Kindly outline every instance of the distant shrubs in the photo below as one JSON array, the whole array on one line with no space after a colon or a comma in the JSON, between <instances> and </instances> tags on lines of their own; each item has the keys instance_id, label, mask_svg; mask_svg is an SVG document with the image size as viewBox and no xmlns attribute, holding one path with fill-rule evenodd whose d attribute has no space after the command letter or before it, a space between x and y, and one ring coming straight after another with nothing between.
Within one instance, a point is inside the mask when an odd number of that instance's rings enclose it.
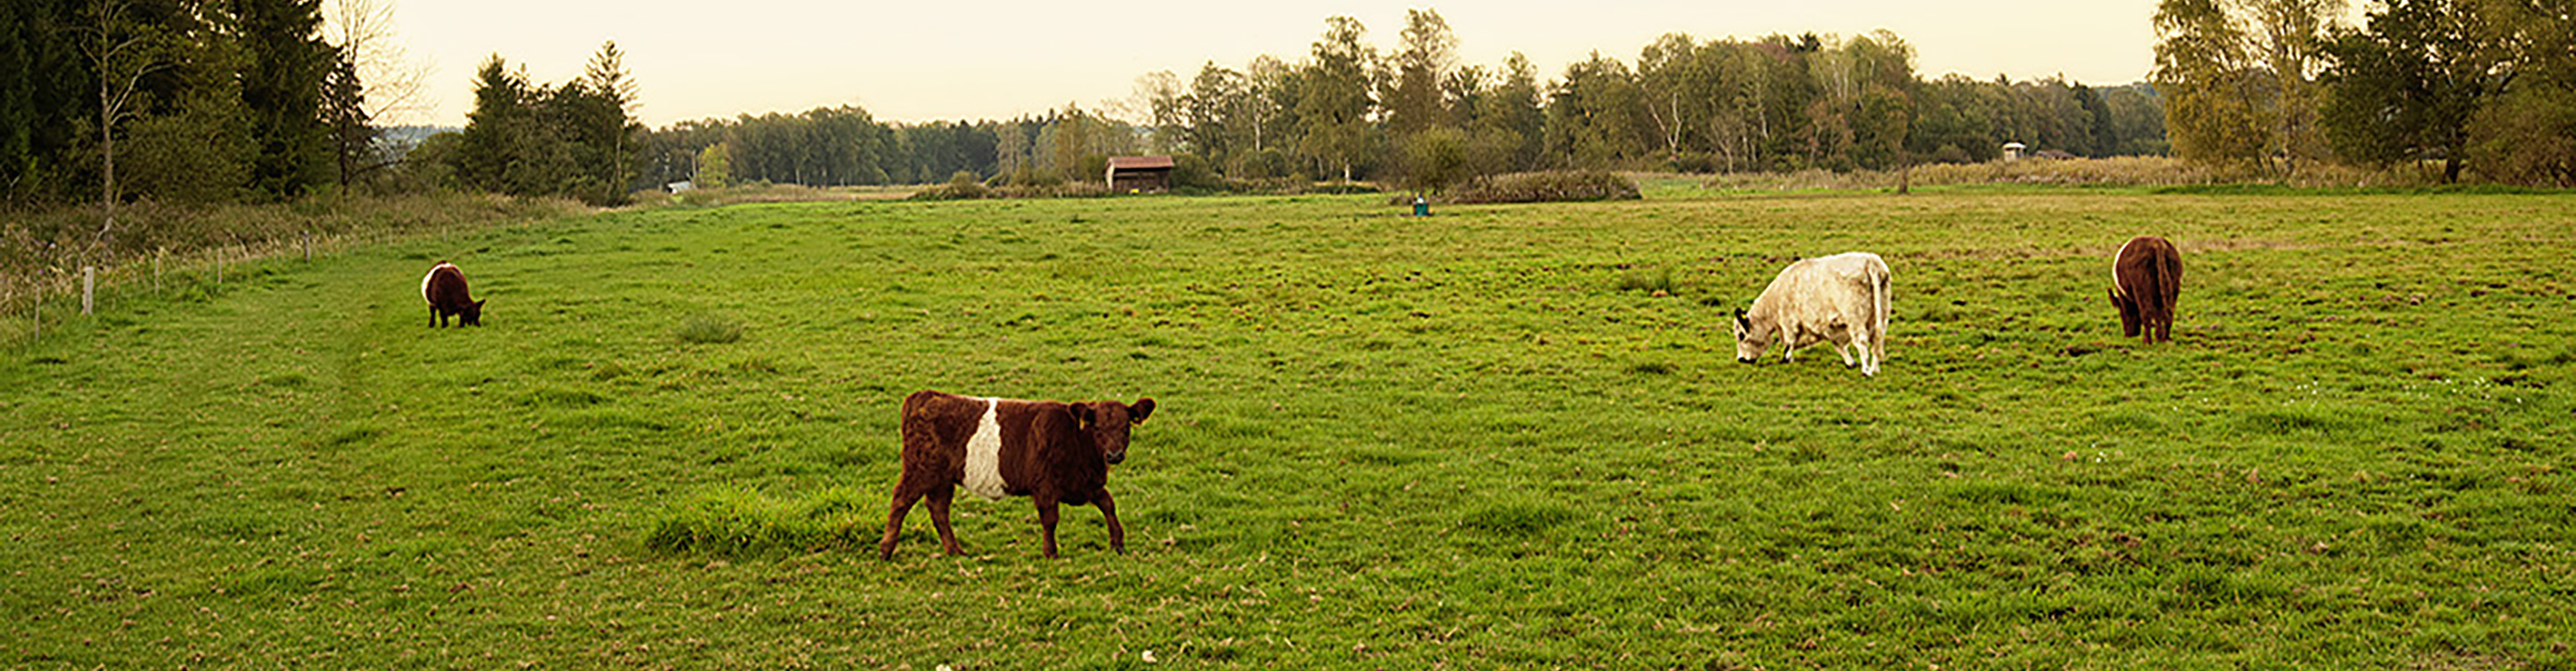
<instances>
[{"instance_id":1,"label":"distant shrubs","mask_svg":"<svg viewBox=\"0 0 2576 671\"><path fill-rule=\"evenodd\" d=\"M909 200L924 201L968 200L994 197L994 190L985 186L974 172L967 171L957 171L947 183L927 188L910 196Z\"/></svg>"},{"instance_id":2,"label":"distant shrubs","mask_svg":"<svg viewBox=\"0 0 2576 671\"><path fill-rule=\"evenodd\" d=\"M1605 171L1550 171L1499 175L1450 193L1445 201L1464 204L1505 203L1579 202L1640 199L1641 195L1635 183L1624 177Z\"/></svg>"},{"instance_id":3,"label":"distant shrubs","mask_svg":"<svg viewBox=\"0 0 2576 671\"><path fill-rule=\"evenodd\" d=\"M908 197L912 201L938 201L991 199L1101 198L1131 195L1124 191L1114 191L1095 181L1033 181L988 185L976 180L971 173L960 172L946 183L921 189ZM1294 178L1238 179L1202 173L1175 177L1171 193L1184 196L1241 195L1341 195L1380 193L1380 186L1363 182L1334 182L1316 183Z\"/></svg>"},{"instance_id":4,"label":"distant shrubs","mask_svg":"<svg viewBox=\"0 0 2576 671\"><path fill-rule=\"evenodd\" d=\"M2237 169L2215 168L2170 157L2150 156L2126 156L2090 159L2029 158L2017 161L1935 162L1905 170L1835 172L1816 169L1793 172L1756 172L1716 174L1700 178L1704 190L1775 191L1827 189L1893 189L1908 182L1913 188L1995 184L2108 187L2192 188L2214 186L2222 190L2248 188L2272 192L2284 189L2348 188L2377 189L2427 187L2439 176L2407 167L2381 169L2325 163L2303 165L2297 175L2284 177Z\"/></svg>"},{"instance_id":5,"label":"distant shrubs","mask_svg":"<svg viewBox=\"0 0 2576 671\"><path fill-rule=\"evenodd\" d=\"M1377 193L1381 191L1377 186L1358 182L1329 182L1308 186L1302 189L1302 193L1327 195L1344 195Z\"/></svg>"},{"instance_id":6,"label":"distant shrubs","mask_svg":"<svg viewBox=\"0 0 2576 671\"><path fill-rule=\"evenodd\" d=\"M681 342L695 344L716 344L736 342L741 338L743 329L740 323L725 317L714 315L698 315L685 320L676 330L675 335Z\"/></svg>"},{"instance_id":7,"label":"distant shrubs","mask_svg":"<svg viewBox=\"0 0 2576 671\"><path fill-rule=\"evenodd\" d=\"M1080 181L1041 185L1013 185L996 188L994 197L1027 199L1048 198L1099 198L1121 195L1125 192L1113 191L1103 184L1089 181Z\"/></svg>"}]
</instances>

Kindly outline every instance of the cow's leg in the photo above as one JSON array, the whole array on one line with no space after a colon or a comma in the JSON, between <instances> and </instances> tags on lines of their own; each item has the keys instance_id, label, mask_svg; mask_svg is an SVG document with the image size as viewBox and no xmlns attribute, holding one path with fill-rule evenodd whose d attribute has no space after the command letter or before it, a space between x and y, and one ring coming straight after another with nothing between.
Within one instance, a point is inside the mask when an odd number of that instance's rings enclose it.
<instances>
[{"instance_id":1,"label":"cow's leg","mask_svg":"<svg viewBox=\"0 0 2576 671\"><path fill-rule=\"evenodd\" d=\"M1801 344L1798 340L1796 330L1784 324L1781 328L1780 338L1782 342L1784 362L1795 362L1794 354Z\"/></svg>"},{"instance_id":2,"label":"cow's leg","mask_svg":"<svg viewBox=\"0 0 2576 671\"><path fill-rule=\"evenodd\" d=\"M894 493L885 531L880 543L880 560L889 560L897 541L902 521L911 507L925 494L908 487L908 483L899 482Z\"/></svg>"},{"instance_id":3,"label":"cow's leg","mask_svg":"<svg viewBox=\"0 0 2576 671\"><path fill-rule=\"evenodd\" d=\"M1835 350L1842 360L1846 368L1851 368L1858 365L1853 356L1844 343L1839 341L1832 342Z\"/></svg>"},{"instance_id":4,"label":"cow's leg","mask_svg":"<svg viewBox=\"0 0 2576 671\"><path fill-rule=\"evenodd\" d=\"M435 305L429 307L431 319L431 326L434 328L444 327L442 316Z\"/></svg>"},{"instance_id":5,"label":"cow's leg","mask_svg":"<svg viewBox=\"0 0 2576 671\"><path fill-rule=\"evenodd\" d=\"M1042 547L1044 556L1051 559L1058 557L1056 537L1056 528L1058 520L1058 503L1051 499L1040 499L1035 503L1042 528Z\"/></svg>"},{"instance_id":6,"label":"cow's leg","mask_svg":"<svg viewBox=\"0 0 2576 671\"><path fill-rule=\"evenodd\" d=\"M1852 333L1852 347L1860 351L1860 374L1864 377L1878 377L1878 357L1870 353L1870 346L1875 346L1875 339L1861 333ZM1850 366L1850 359L1844 359L1844 366Z\"/></svg>"},{"instance_id":7,"label":"cow's leg","mask_svg":"<svg viewBox=\"0 0 2576 671\"><path fill-rule=\"evenodd\" d=\"M950 523L950 507L955 489L953 485L933 489L927 493L927 507L930 513L936 530L941 540L945 553L951 556L958 556L964 554L961 546L955 538Z\"/></svg>"},{"instance_id":8,"label":"cow's leg","mask_svg":"<svg viewBox=\"0 0 2576 671\"><path fill-rule=\"evenodd\" d=\"M1124 553L1123 541L1124 537L1123 527L1117 516L1114 501L1110 494L1105 489L1094 494L1091 498L1096 506L1103 514L1108 532L1110 547L1120 554Z\"/></svg>"},{"instance_id":9,"label":"cow's leg","mask_svg":"<svg viewBox=\"0 0 2576 671\"><path fill-rule=\"evenodd\" d=\"M2111 297L2113 303L2120 313L2124 337L2140 337L2142 328L2140 311L2136 301L2118 294L2115 289Z\"/></svg>"}]
</instances>

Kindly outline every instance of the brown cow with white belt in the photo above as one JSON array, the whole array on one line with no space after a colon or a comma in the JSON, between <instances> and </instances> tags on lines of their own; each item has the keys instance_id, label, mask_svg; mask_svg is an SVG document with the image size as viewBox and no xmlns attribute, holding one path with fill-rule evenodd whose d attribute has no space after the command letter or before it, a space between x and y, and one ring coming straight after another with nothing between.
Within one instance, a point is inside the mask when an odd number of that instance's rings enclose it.
<instances>
[{"instance_id":1,"label":"brown cow with white belt","mask_svg":"<svg viewBox=\"0 0 2576 671\"><path fill-rule=\"evenodd\" d=\"M2131 337L2140 337L2145 345L2171 340L2170 332L2179 295L2182 266L2177 248L2166 239L2155 236L2138 236L2123 245L2114 255L2110 299L2121 315L2124 335Z\"/></svg>"},{"instance_id":2,"label":"brown cow with white belt","mask_svg":"<svg viewBox=\"0 0 2576 671\"><path fill-rule=\"evenodd\" d=\"M901 406L902 469L880 547L880 559L890 559L906 512L926 496L935 528L948 555L964 554L950 527L949 505L958 486L990 501L1013 495L1032 497L1043 529L1043 553L1048 558L1058 557L1055 535L1059 504L1093 505L1104 514L1111 548L1123 554L1123 528L1116 515L1114 501L1104 486L1109 465L1121 463L1127 454L1130 424L1142 423L1155 407L1150 397L1128 405L1113 400L1076 403L969 397L926 390L908 396Z\"/></svg>"}]
</instances>

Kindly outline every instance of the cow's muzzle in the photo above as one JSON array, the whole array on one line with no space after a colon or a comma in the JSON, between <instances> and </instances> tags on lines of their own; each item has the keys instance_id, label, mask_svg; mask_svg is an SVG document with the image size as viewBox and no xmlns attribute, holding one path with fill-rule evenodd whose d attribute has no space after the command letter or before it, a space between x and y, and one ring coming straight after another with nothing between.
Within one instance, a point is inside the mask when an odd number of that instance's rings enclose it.
<instances>
[{"instance_id":1,"label":"cow's muzzle","mask_svg":"<svg viewBox=\"0 0 2576 671\"><path fill-rule=\"evenodd\" d=\"M1108 453L1105 457L1106 463L1114 465L1122 463L1125 457L1125 451L1114 451Z\"/></svg>"},{"instance_id":2,"label":"cow's muzzle","mask_svg":"<svg viewBox=\"0 0 2576 671\"><path fill-rule=\"evenodd\" d=\"M1744 364L1751 364L1756 363L1756 359L1751 358L1737 357L1737 362Z\"/></svg>"}]
</instances>

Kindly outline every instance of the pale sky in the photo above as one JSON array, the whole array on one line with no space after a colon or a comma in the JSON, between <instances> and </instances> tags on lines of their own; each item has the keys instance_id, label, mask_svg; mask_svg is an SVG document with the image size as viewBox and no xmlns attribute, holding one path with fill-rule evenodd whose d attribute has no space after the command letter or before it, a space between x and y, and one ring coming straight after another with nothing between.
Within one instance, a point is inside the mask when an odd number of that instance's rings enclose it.
<instances>
[{"instance_id":1,"label":"pale sky","mask_svg":"<svg viewBox=\"0 0 2576 671\"><path fill-rule=\"evenodd\" d=\"M408 122L463 126L476 65L495 52L544 83L572 80L603 41L616 40L640 89L640 118L655 128L680 120L856 104L883 122L1009 118L1078 103L1086 109L1129 96L1139 75L1168 69L1186 81L1208 60L1239 70L1260 53L1297 63L1323 31L1326 16L1347 15L1359 19L1382 52L1396 44L1408 8L1435 8L1458 36L1462 63L1496 68L1515 49L1529 56L1544 81L1595 50L1632 65L1639 51L1662 33L1685 32L1700 40L1809 32L1849 36L1887 28L1912 43L1925 78L1955 72L1986 80L2002 73L2018 80L2060 75L2090 84L2123 84L2144 79L2152 63L2152 0L1454 0L1416 3L1355 0L1284 2L989 0L985 2L766 0L720 2L652 0L397 0L396 35L414 58L430 62L429 112Z\"/></svg>"}]
</instances>

